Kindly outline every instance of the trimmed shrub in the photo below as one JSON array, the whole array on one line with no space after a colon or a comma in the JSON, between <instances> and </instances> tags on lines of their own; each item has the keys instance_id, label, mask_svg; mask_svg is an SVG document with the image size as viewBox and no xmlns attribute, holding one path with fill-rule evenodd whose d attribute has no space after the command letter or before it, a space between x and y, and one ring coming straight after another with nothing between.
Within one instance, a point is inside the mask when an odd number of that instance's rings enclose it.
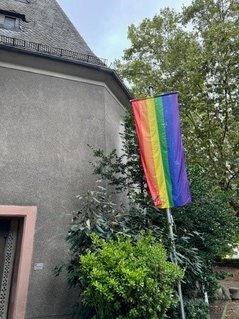
<instances>
[{"instance_id":1,"label":"trimmed shrub","mask_svg":"<svg viewBox=\"0 0 239 319\"><path fill-rule=\"evenodd\" d=\"M123 235L119 236L115 240L111 240L107 242L96 235L92 236L93 244L91 249L86 253L80 257L81 269L80 280L83 288L82 295L84 305L93 307L95 311L95 318L100 319L155 319L162 318L168 309L174 305L178 300L174 293L174 286L183 276L183 271L177 266L167 260L166 252L161 243L157 242L152 236L141 234L136 242L132 242L131 238Z\"/></svg>"}]
</instances>

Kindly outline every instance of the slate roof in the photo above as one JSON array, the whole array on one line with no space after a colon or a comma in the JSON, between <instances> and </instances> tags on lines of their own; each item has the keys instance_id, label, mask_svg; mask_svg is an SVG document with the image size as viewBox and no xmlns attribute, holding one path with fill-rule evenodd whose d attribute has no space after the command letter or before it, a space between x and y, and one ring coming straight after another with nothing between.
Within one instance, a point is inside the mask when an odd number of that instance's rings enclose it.
<instances>
[{"instance_id":1,"label":"slate roof","mask_svg":"<svg viewBox=\"0 0 239 319\"><path fill-rule=\"evenodd\" d=\"M16 31L0 28L0 35L2 39L1 43L5 43L6 37L32 42L51 47L52 48L60 48L60 49L73 51L83 55L87 55L92 56L95 64L103 64L94 54L81 36L58 4L56 0L0 0L0 10L11 12L15 14L25 15L26 23L20 18L20 28ZM30 50L31 46L25 46Z\"/></svg>"}]
</instances>

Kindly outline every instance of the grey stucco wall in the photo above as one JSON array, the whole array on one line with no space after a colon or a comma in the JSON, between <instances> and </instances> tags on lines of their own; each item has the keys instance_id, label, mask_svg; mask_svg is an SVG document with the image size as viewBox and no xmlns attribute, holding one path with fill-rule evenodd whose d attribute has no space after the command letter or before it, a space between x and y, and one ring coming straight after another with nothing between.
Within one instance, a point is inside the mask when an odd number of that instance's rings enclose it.
<instances>
[{"instance_id":1,"label":"grey stucco wall","mask_svg":"<svg viewBox=\"0 0 239 319\"><path fill-rule=\"evenodd\" d=\"M116 146L117 145L120 152L121 144L121 139L119 134L114 134L115 131L119 132L123 132L123 126L124 109L118 105L118 106L113 96L111 95L106 91L105 92L105 137L106 145L105 143L106 151L107 152L111 152Z\"/></svg>"},{"instance_id":2,"label":"grey stucco wall","mask_svg":"<svg viewBox=\"0 0 239 319\"><path fill-rule=\"evenodd\" d=\"M0 205L37 205L38 211L31 275L30 280L26 318L70 318L62 315L71 313L72 301L76 293L68 289L62 277L55 278L52 274L52 268L67 256L67 247L64 240L71 218L71 213L79 207L76 195L92 188L97 178L91 174L92 170L89 161L93 159L87 144L105 149L109 151L119 145L119 138L118 134L124 111L117 101L104 86L80 82L56 77L0 67L0 170L1 174L0 185ZM33 271L33 263L44 263L44 269L40 271Z\"/></svg>"}]
</instances>

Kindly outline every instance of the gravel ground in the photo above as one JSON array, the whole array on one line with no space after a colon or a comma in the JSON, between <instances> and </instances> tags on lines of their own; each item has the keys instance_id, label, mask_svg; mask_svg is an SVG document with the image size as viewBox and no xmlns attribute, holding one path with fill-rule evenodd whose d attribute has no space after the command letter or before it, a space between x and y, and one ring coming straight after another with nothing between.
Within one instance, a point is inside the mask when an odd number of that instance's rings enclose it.
<instances>
[{"instance_id":1,"label":"gravel ground","mask_svg":"<svg viewBox=\"0 0 239 319\"><path fill-rule=\"evenodd\" d=\"M221 301L216 301L212 304L210 306L210 319L221 319L223 314L223 312L225 308L227 305L227 301L223 301L219 300Z\"/></svg>"},{"instance_id":2,"label":"gravel ground","mask_svg":"<svg viewBox=\"0 0 239 319\"><path fill-rule=\"evenodd\" d=\"M239 319L239 301L231 301L233 302L229 302L227 307L225 315L223 319L225 318L226 319Z\"/></svg>"}]
</instances>

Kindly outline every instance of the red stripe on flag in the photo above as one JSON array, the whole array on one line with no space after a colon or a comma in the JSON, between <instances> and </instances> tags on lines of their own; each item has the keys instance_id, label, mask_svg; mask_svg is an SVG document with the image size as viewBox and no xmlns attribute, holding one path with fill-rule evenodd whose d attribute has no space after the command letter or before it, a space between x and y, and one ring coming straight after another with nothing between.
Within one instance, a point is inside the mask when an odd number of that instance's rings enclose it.
<instances>
[{"instance_id":1,"label":"red stripe on flag","mask_svg":"<svg viewBox=\"0 0 239 319\"><path fill-rule=\"evenodd\" d=\"M140 152L142 163L144 169L145 175L150 192L153 199L155 203L155 205L159 206L162 204L157 187L157 180L156 171L154 163L153 152L151 140L150 130L147 109L146 100L139 100L137 101L133 101L132 105L135 119L136 129L140 148Z\"/></svg>"}]
</instances>

